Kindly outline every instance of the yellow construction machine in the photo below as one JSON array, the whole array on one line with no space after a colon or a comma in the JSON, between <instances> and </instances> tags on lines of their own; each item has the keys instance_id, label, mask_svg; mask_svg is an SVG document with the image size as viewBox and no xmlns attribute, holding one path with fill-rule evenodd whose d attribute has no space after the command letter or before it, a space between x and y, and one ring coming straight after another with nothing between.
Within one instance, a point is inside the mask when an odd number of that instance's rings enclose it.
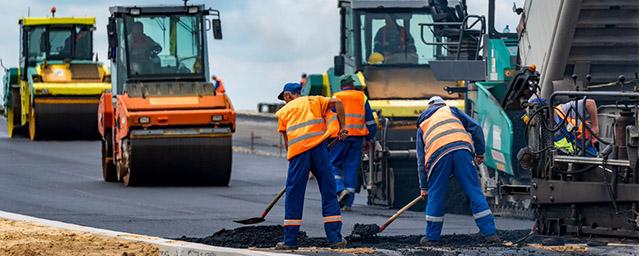
<instances>
[{"instance_id":1,"label":"yellow construction machine","mask_svg":"<svg viewBox=\"0 0 640 256\"><path fill-rule=\"evenodd\" d=\"M97 111L100 95L105 92L111 90L109 69L97 60L93 51L93 36L95 17L55 17L55 6L51 11L51 17L24 17L19 20L20 32L20 56L19 67L5 68L3 97L9 137L14 137L15 133L26 132L31 140L50 138L98 139L97 118Z\"/></svg>"}]
</instances>

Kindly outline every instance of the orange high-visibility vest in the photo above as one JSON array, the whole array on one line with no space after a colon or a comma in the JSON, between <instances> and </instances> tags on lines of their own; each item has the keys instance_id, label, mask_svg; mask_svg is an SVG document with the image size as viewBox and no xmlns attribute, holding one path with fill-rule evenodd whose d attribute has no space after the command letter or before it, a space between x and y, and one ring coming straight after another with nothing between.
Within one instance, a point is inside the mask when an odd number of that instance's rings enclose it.
<instances>
[{"instance_id":1,"label":"orange high-visibility vest","mask_svg":"<svg viewBox=\"0 0 640 256\"><path fill-rule=\"evenodd\" d=\"M566 121L565 126L566 130L570 133L572 132L574 128L577 128L577 139L582 139L583 135L582 133L583 127L583 122L582 122L576 118L573 118L567 115L564 111L561 105L559 105L554 108L556 114L560 120L560 122L566 117ZM585 129L585 139L594 142L596 141L595 137L591 136L591 135L588 129Z\"/></svg>"},{"instance_id":2,"label":"orange high-visibility vest","mask_svg":"<svg viewBox=\"0 0 640 256\"><path fill-rule=\"evenodd\" d=\"M216 88L215 89L216 93L224 94L226 92L223 81L220 79L218 77L215 81L217 82Z\"/></svg>"},{"instance_id":3,"label":"orange high-visibility vest","mask_svg":"<svg viewBox=\"0 0 640 256\"><path fill-rule=\"evenodd\" d=\"M365 136L369 134L368 130L365 123L365 107L366 97L363 92L355 90L346 90L335 93L334 97L341 100L345 111L345 122L344 127L348 132L348 136ZM331 112L328 116L328 130L331 137L337 137L339 130L339 124L336 113Z\"/></svg>"},{"instance_id":4,"label":"orange high-visibility vest","mask_svg":"<svg viewBox=\"0 0 640 256\"><path fill-rule=\"evenodd\" d=\"M278 117L279 126L282 132L286 132L288 146L287 159L290 159L313 148L324 141L328 137L325 120L328 98L320 96L307 96L305 97L300 97L288 103L274 114Z\"/></svg>"},{"instance_id":5,"label":"orange high-visibility vest","mask_svg":"<svg viewBox=\"0 0 640 256\"><path fill-rule=\"evenodd\" d=\"M422 138L424 143L425 161L425 165L429 166L429 160L436 151L446 145L455 142L466 142L472 145L472 141L470 136L465 129L465 128L458 118L452 114L450 107L444 105L434 112L430 117L423 121L420 125L422 132Z\"/></svg>"}]
</instances>

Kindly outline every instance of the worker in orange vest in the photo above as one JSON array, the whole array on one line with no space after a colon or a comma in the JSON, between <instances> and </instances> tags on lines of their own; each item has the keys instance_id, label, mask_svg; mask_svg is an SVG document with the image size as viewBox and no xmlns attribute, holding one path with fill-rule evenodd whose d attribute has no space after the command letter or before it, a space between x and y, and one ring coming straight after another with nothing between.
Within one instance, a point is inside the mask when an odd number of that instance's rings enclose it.
<instances>
[{"instance_id":1,"label":"worker in orange vest","mask_svg":"<svg viewBox=\"0 0 640 256\"><path fill-rule=\"evenodd\" d=\"M324 220L324 226L327 238L335 248L345 247L347 242L341 235L342 219L340 210L336 195L335 182L329 163L329 152L325 141L328 137L326 121L326 116L330 109L335 108L341 131L340 139L346 139L346 133L342 127L345 122L344 109L340 100L319 96L301 96L302 86L298 83L286 83L278 98L286 102L285 106L275 113L278 119L278 130L283 136L289 162L288 172L286 184L284 232L284 241L277 244L276 250L294 250L298 248L297 238L302 220L302 215L305 191L310 171L314 174L318 183L321 195Z\"/></svg>"},{"instance_id":2,"label":"worker in orange vest","mask_svg":"<svg viewBox=\"0 0 640 256\"><path fill-rule=\"evenodd\" d=\"M366 144L366 148L370 147L373 139L377 131L377 127L370 107L366 96L362 91L356 90L354 84L355 82L351 74L347 74L340 77L341 91L334 94L334 97L341 100L345 109L345 127L348 133L348 138L343 141L339 141L330 151L332 169L336 182L339 201L342 207L342 211L350 211L354 201L357 182L357 173L360 167L363 145ZM335 114L328 120L329 126L338 126ZM339 133L335 132L330 137L337 137ZM333 131L339 130L334 127Z\"/></svg>"},{"instance_id":3,"label":"worker in orange vest","mask_svg":"<svg viewBox=\"0 0 640 256\"><path fill-rule=\"evenodd\" d=\"M213 75L212 78L212 82L214 83L214 87L216 94L223 94L226 92L225 89L223 81L218 77L215 75Z\"/></svg>"},{"instance_id":4,"label":"worker in orange vest","mask_svg":"<svg viewBox=\"0 0 640 256\"><path fill-rule=\"evenodd\" d=\"M484 163L485 144L483 130L474 119L455 107L449 107L441 97L433 96L428 101L427 108L420 116L417 122L416 145L416 152L418 163L419 182L421 191L420 195L424 198L428 197L425 213L426 224L425 237L421 239L420 244L424 246L433 246L438 244L443 225L447 186L450 175L455 176L470 200L472 213L480 232L488 242L499 242L500 240L496 233L494 218L480 187L478 176L474 162L478 165Z\"/></svg>"}]
</instances>

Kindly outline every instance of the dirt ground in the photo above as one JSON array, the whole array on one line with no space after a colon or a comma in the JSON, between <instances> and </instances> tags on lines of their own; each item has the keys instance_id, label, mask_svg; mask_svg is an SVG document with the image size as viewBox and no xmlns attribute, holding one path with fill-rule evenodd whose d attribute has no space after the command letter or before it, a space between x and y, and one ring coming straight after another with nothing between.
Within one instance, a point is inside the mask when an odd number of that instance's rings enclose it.
<instances>
[{"instance_id":1,"label":"dirt ground","mask_svg":"<svg viewBox=\"0 0 640 256\"><path fill-rule=\"evenodd\" d=\"M63 229L44 226L32 223L15 221L0 218L0 256L96 256L101 255L124 256L151 256L160 255L158 248L147 244L103 236L99 236L84 232L79 232Z\"/></svg>"}]
</instances>

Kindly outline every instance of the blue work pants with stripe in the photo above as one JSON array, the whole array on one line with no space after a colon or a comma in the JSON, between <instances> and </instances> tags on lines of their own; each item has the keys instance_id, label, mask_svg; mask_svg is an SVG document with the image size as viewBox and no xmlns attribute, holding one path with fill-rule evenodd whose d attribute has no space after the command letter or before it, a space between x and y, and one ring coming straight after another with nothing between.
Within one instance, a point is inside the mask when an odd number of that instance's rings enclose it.
<instances>
[{"instance_id":1,"label":"blue work pants with stripe","mask_svg":"<svg viewBox=\"0 0 640 256\"><path fill-rule=\"evenodd\" d=\"M431 241L439 241L443 225L444 217L446 194L449 176L453 174L463 188L471 203L471 209L476 223L482 235L486 236L495 235L496 231L494 219L487 202L481 190L476 169L473 163L473 157L471 152L462 149L450 152L440 158L432 170L428 183L428 196L426 210L426 238Z\"/></svg>"},{"instance_id":2,"label":"blue work pants with stripe","mask_svg":"<svg viewBox=\"0 0 640 256\"><path fill-rule=\"evenodd\" d=\"M347 190L351 192L345 200L345 206L352 207L355 196L354 192L357 185L357 172L359 171L361 162L362 147L365 137L363 136L352 136L343 141L338 141L330 151L332 171L336 181L336 190L338 194L343 190Z\"/></svg>"},{"instance_id":3,"label":"blue work pants with stripe","mask_svg":"<svg viewBox=\"0 0 640 256\"><path fill-rule=\"evenodd\" d=\"M314 175L318 183L322 200L322 208L324 219L324 226L327 239L332 242L338 242L342 240L341 231L342 225L339 206L337 201L335 181L329 163L329 154L326 141L315 147L290 159L286 184L285 208L284 242L286 245L295 246L298 244L297 238L302 220L305 193L310 170Z\"/></svg>"}]
</instances>

